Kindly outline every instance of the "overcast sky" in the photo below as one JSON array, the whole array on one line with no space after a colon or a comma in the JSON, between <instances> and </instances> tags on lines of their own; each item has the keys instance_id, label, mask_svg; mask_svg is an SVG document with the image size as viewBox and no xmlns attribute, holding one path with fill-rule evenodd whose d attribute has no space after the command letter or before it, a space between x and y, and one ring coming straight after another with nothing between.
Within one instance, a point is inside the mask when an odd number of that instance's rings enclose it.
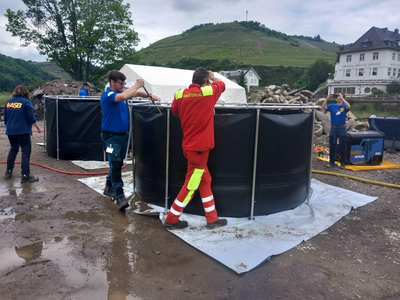
<instances>
[{"instance_id":1,"label":"overcast sky","mask_svg":"<svg viewBox=\"0 0 400 300\"><path fill-rule=\"evenodd\" d=\"M400 28L400 20L399 16L400 6L399 0L292 0L224 0L212 1L184 0L124 0L124 3L130 2L134 29L139 35L140 40L137 50L166 37L179 34L195 25L206 23L222 23L236 21L245 21L247 12L247 20L257 21L271 29L291 35L301 35L314 37L318 34L326 41L342 44L352 43L373 26L381 28L386 27L392 31L396 28ZM46 57L39 55L34 46L22 48L18 37L13 37L6 30L7 19L4 15L8 7L14 11L26 8L21 0L0 0L0 53L13 57L36 61L45 61Z\"/></svg>"}]
</instances>

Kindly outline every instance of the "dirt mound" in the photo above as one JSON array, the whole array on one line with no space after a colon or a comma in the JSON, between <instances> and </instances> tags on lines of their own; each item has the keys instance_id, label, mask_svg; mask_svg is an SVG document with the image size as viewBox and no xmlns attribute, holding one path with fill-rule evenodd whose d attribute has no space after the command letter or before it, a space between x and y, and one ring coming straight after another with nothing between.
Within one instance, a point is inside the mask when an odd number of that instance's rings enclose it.
<instances>
[{"instance_id":1,"label":"dirt mound","mask_svg":"<svg viewBox=\"0 0 400 300\"><path fill-rule=\"evenodd\" d=\"M32 93L32 101L34 109L35 117L39 120L43 120L44 108L44 104L43 95L65 95L78 96L78 92L82 87L82 82L78 81L65 80L61 80L57 79L57 80L50 81L36 89ZM103 91L92 84L89 91L90 96L100 96Z\"/></svg>"}]
</instances>

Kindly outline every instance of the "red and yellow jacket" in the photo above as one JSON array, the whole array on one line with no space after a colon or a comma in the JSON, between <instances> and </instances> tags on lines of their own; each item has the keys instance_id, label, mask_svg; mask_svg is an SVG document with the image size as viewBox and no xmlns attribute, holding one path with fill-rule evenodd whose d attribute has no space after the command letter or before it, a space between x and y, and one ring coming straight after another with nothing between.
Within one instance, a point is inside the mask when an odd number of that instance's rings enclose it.
<instances>
[{"instance_id":1,"label":"red and yellow jacket","mask_svg":"<svg viewBox=\"0 0 400 300\"><path fill-rule=\"evenodd\" d=\"M202 87L197 84L192 84L186 89L181 89L176 92L171 106L171 110L174 115L179 115L183 132L182 147L184 151L206 151L214 148L214 118L213 109L220 96L225 90L225 83L222 81L216 81L209 85L202 86Z\"/></svg>"}]
</instances>

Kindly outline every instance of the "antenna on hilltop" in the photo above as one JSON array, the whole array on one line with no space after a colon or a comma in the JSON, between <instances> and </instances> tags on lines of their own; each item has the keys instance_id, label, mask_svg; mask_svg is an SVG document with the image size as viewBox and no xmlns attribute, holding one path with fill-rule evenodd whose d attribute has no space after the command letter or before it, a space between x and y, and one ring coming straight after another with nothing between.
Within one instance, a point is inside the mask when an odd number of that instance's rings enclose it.
<instances>
[{"instance_id":1,"label":"antenna on hilltop","mask_svg":"<svg viewBox=\"0 0 400 300\"><path fill-rule=\"evenodd\" d=\"M246 23L248 20L248 11L246 9Z\"/></svg>"}]
</instances>

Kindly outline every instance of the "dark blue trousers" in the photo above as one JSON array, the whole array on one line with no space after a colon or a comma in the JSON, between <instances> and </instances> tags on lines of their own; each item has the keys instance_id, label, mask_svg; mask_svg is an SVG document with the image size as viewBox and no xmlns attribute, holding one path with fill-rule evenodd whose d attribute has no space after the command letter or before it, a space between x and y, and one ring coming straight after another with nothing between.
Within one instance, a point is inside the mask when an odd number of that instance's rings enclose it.
<instances>
[{"instance_id":1,"label":"dark blue trousers","mask_svg":"<svg viewBox=\"0 0 400 300\"><path fill-rule=\"evenodd\" d=\"M106 178L106 187L114 189L114 198L119 198L124 196L124 192L123 188L124 184L121 175L122 168L124 159L126 154L128 138L128 134L121 135L117 135L108 133L101 133L101 135L106 151L109 164L109 173Z\"/></svg>"},{"instance_id":2,"label":"dark blue trousers","mask_svg":"<svg viewBox=\"0 0 400 300\"><path fill-rule=\"evenodd\" d=\"M342 166L346 166L347 146L348 141L347 134L347 129L345 125L344 127L340 128L335 128L331 127L329 138L330 150L330 164L334 164L336 159L336 152L337 140L339 137L340 157L340 161Z\"/></svg>"},{"instance_id":3,"label":"dark blue trousers","mask_svg":"<svg viewBox=\"0 0 400 300\"><path fill-rule=\"evenodd\" d=\"M30 169L29 162L30 164L31 144L31 138L30 134L22 134L20 135L8 135L8 137L11 147L9 151L7 162L7 170L13 170L16 157L19 151L19 147L21 147L21 173L24 175L30 175Z\"/></svg>"}]
</instances>

